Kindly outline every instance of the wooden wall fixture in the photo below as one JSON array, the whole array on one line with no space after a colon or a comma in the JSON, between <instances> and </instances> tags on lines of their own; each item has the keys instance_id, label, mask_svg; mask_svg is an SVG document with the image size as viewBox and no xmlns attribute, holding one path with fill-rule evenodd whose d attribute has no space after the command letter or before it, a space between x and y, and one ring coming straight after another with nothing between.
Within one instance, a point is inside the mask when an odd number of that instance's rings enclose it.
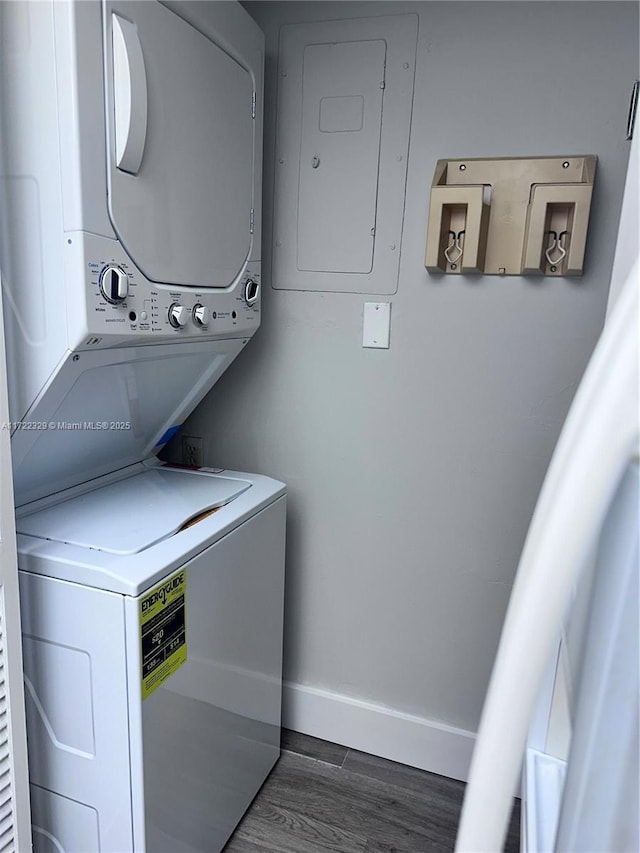
<instances>
[{"instance_id":1,"label":"wooden wall fixture","mask_svg":"<svg viewBox=\"0 0 640 853\"><path fill-rule=\"evenodd\" d=\"M481 273L491 275L530 275L573 276L582 274L593 185L597 158L590 156L438 160L431 188L425 264L427 270L434 273Z\"/></svg>"}]
</instances>

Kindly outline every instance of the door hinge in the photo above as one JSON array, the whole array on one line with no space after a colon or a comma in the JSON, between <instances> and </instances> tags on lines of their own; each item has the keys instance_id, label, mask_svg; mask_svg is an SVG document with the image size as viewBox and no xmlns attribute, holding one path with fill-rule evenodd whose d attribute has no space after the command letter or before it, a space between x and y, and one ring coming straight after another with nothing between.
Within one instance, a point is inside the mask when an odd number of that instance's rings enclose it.
<instances>
[{"instance_id":1,"label":"door hinge","mask_svg":"<svg viewBox=\"0 0 640 853\"><path fill-rule=\"evenodd\" d=\"M257 93L254 91L252 94L252 118L255 119L256 117L257 97Z\"/></svg>"},{"instance_id":2,"label":"door hinge","mask_svg":"<svg viewBox=\"0 0 640 853\"><path fill-rule=\"evenodd\" d=\"M254 208L251 208L250 213L250 234L254 234L254 220L255 216L254 213Z\"/></svg>"},{"instance_id":3,"label":"door hinge","mask_svg":"<svg viewBox=\"0 0 640 853\"><path fill-rule=\"evenodd\" d=\"M637 115L640 85L640 81L636 80L633 85L630 98L629 110L627 124L626 139L630 141L633 137L636 119Z\"/></svg>"}]
</instances>

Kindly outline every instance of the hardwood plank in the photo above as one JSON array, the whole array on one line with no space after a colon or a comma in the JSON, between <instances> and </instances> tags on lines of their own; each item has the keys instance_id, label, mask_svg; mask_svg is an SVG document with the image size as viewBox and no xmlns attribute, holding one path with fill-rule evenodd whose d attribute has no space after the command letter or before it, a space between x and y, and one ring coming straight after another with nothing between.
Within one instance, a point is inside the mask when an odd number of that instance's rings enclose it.
<instances>
[{"instance_id":1,"label":"hardwood plank","mask_svg":"<svg viewBox=\"0 0 640 853\"><path fill-rule=\"evenodd\" d=\"M273 804L285 802L289 808L323 822L334 824L348 830L356 828L382 849L396 850L400 853L417 853L421 851L444 851L450 849L449 840L457 815L456 807L445 804L439 809L430 809L427 799L385 784L381 782L324 764L317 763L310 773L307 759L284 752L275 772L261 794Z\"/></svg>"},{"instance_id":2,"label":"hardwood plank","mask_svg":"<svg viewBox=\"0 0 640 853\"><path fill-rule=\"evenodd\" d=\"M445 849L448 853L452 853L454 847L443 847L435 844L424 839L421 844L410 849L396 846L394 843L382 842L379 840L374 839L368 841L367 845L362 853L440 853Z\"/></svg>"},{"instance_id":3,"label":"hardwood plank","mask_svg":"<svg viewBox=\"0 0 640 853\"><path fill-rule=\"evenodd\" d=\"M281 738L281 749L341 767L349 751L346 747L283 728Z\"/></svg>"},{"instance_id":4,"label":"hardwood plank","mask_svg":"<svg viewBox=\"0 0 640 853\"><path fill-rule=\"evenodd\" d=\"M516 798L513 807L504 848L504 853L519 853L520 849L521 808L521 800Z\"/></svg>"},{"instance_id":5,"label":"hardwood plank","mask_svg":"<svg viewBox=\"0 0 640 853\"><path fill-rule=\"evenodd\" d=\"M285 749L278 763L225 848L225 853L446 853L453 852L464 789L463 783L350 750L343 766ZM300 736L289 740L289 745L337 759L341 753L332 751L335 745ZM506 853L519 853L520 804L516 799L505 849Z\"/></svg>"},{"instance_id":6,"label":"hardwood plank","mask_svg":"<svg viewBox=\"0 0 640 853\"><path fill-rule=\"evenodd\" d=\"M373 778L429 798L432 807L437 804L437 808L442 808L443 801L457 806L458 811L452 831L452 839L455 840L459 815L464 797L465 783L457 780L424 771L351 749L343 765L343 769ZM518 853L520 842L520 800L515 798L504 850L507 853Z\"/></svg>"},{"instance_id":7,"label":"hardwood plank","mask_svg":"<svg viewBox=\"0 0 640 853\"><path fill-rule=\"evenodd\" d=\"M367 838L335 825L314 819L291 809L275 805L261 798L241 823L235 834L239 841L248 841L257 845L263 845L263 849L285 853L344 853L364 853Z\"/></svg>"},{"instance_id":8,"label":"hardwood plank","mask_svg":"<svg viewBox=\"0 0 640 853\"><path fill-rule=\"evenodd\" d=\"M259 844L239 836L237 829L224 848L223 853L265 853L263 852L272 850L262 842Z\"/></svg>"},{"instance_id":9,"label":"hardwood plank","mask_svg":"<svg viewBox=\"0 0 640 853\"><path fill-rule=\"evenodd\" d=\"M362 775L411 791L419 795L440 796L448 798L454 803L461 805L464 794L465 783L459 781L354 750L350 750L343 765L343 769Z\"/></svg>"}]
</instances>

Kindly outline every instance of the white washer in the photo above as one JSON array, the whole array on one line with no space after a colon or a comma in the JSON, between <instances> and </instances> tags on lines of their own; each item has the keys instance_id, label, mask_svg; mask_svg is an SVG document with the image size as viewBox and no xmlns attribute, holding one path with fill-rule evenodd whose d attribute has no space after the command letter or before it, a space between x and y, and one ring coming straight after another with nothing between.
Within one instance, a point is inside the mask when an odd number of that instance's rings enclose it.
<instances>
[{"instance_id":1,"label":"white washer","mask_svg":"<svg viewBox=\"0 0 640 853\"><path fill-rule=\"evenodd\" d=\"M34 850L38 853L104 851L150 851L167 853L220 851L279 755L281 684L285 486L268 478L228 471L186 470L153 462L133 466L92 484L41 500L19 511L17 522L23 627Z\"/></svg>"}]
</instances>

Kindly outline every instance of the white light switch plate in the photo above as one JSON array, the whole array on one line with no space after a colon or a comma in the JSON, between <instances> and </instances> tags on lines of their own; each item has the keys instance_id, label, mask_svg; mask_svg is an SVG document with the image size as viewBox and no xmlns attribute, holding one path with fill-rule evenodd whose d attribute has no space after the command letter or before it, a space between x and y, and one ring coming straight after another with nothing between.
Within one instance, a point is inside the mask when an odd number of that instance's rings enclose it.
<instances>
[{"instance_id":1,"label":"white light switch plate","mask_svg":"<svg viewBox=\"0 0 640 853\"><path fill-rule=\"evenodd\" d=\"M362 346L372 348L389 348L391 303L385 302L364 302L363 325L363 339Z\"/></svg>"}]
</instances>

